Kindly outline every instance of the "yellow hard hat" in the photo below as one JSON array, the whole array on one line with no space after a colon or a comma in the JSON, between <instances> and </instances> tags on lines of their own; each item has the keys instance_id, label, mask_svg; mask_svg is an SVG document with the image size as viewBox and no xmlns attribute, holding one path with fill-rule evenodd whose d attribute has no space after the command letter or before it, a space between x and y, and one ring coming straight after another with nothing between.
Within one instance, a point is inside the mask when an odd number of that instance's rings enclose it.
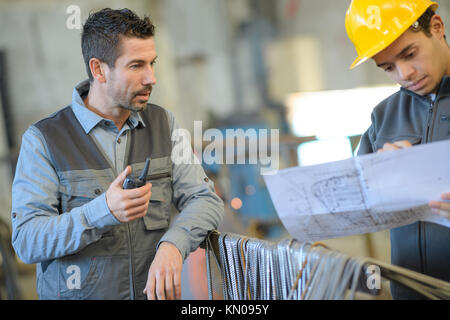
<instances>
[{"instance_id":1,"label":"yellow hard hat","mask_svg":"<svg viewBox=\"0 0 450 320\"><path fill-rule=\"evenodd\" d=\"M386 48L402 35L405 31L415 23L430 6L435 11L438 7L438 3L428 0L352 0L351 4L347 11L345 22L348 36L355 46L358 56L349 69L352 69L361 64Z\"/></svg>"}]
</instances>

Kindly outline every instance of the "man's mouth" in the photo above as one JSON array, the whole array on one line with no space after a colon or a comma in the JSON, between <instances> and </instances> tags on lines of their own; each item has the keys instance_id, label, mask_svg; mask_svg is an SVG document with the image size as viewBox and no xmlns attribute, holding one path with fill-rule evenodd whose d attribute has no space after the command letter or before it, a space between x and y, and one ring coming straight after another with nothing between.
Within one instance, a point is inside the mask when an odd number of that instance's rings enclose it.
<instances>
[{"instance_id":1,"label":"man's mouth","mask_svg":"<svg viewBox=\"0 0 450 320\"><path fill-rule=\"evenodd\" d=\"M412 83L412 84L406 88L412 91L416 91L422 89L425 83L426 76L423 77L417 81Z\"/></svg>"},{"instance_id":2,"label":"man's mouth","mask_svg":"<svg viewBox=\"0 0 450 320\"><path fill-rule=\"evenodd\" d=\"M138 93L137 96L144 97L151 95L150 94L150 92L148 91L146 92Z\"/></svg>"},{"instance_id":3,"label":"man's mouth","mask_svg":"<svg viewBox=\"0 0 450 320\"><path fill-rule=\"evenodd\" d=\"M149 97L151 93L151 89L147 90L140 91L135 95L138 97L143 98L147 98Z\"/></svg>"}]
</instances>

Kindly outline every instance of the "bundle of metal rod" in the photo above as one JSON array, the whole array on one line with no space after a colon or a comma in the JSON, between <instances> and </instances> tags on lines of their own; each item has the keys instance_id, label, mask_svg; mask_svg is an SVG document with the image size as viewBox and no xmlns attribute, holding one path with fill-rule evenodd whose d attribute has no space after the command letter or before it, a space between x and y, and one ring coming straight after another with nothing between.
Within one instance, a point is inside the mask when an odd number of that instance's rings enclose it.
<instances>
[{"instance_id":1,"label":"bundle of metal rod","mask_svg":"<svg viewBox=\"0 0 450 320\"><path fill-rule=\"evenodd\" d=\"M426 275L409 270L396 266L373 260L368 259L366 264L379 265L381 272L381 276L392 281L394 281L418 292L425 298L433 300L450 300L450 283L445 281L427 276Z\"/></svg>"},{"instance_id":2,"label":"bundle of metal rod","mask_svg":"<svg viewBox=\"0 0 450 320\"><path fill-rule=\"evenodd\" d=\"M323 248L323 247L307 243L300 243L292 239L276 243L243 237L232 234L224 234L219 236L219 246L222 276L224 283L223 290L224 298L234 300L245 300L249 299L260 300L315 299L343 299L350 287L350 294L352 298L363 266L362 261Z\"/></svg>"},{"instance_id":3,"label":"bundle of metal rod","mask_svg":"<svg viewBox=\"0 0 450 320\"><path fill-rule=\"evenodd\" d=\"M227 233L220 234L215 232L207 238L207 253L211 248L214 253L221 270L223 284L223 295L225 300L279 300L298 299L313 300L354 299L356 291L371 292L360 285L366 286L370 272L366 274L368 266L377 265L381 271L380 277L400 283L420 293L425 297L432 299L450 299L450 283L427 276L402 268L367 258L355 258L339 252L334 251L319 243L301 243L293 239L287 239L276 243Z\"/></svg>"}]
</instances>

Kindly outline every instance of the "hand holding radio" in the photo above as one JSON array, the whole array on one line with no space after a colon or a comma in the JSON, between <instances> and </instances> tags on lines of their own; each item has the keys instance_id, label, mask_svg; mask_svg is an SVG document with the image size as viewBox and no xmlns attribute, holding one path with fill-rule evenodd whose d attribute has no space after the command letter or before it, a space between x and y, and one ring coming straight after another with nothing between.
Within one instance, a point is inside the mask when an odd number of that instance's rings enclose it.
<instances>
[{"instance_id":1,"label":"hand holding radio","mask_svg":"<svg viewBox=\"0 0 450 320\"><path fill-rule=\"evenodd\" d=\"M138 219L146 215L151 195L151 183L146 183L146 177L150 161L147 158L146 167L139 178L135 179L131 173L131 166L128 166L112 183L106 192L106 200L108 207L117 220L123 223Z\"/></svg>"}]
</instances>

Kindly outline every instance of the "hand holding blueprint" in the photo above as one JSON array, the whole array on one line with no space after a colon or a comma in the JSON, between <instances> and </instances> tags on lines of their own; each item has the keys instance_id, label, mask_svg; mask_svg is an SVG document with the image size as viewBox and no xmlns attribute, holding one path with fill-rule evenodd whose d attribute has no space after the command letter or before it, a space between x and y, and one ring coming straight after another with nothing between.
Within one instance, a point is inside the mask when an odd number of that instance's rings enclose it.
<instances>
[{"instance_id":1,"label":"hand holding blueprint","mask_svg":"<svg viewBox=\"0 0 450 320\"><path fill-rule=\"evenodd\" d=\"M450 140L399 150L362 156L340 161L312 166L284 169L273 175L265 175L264 178L275 207L282 222L291 235L299 241L313 241L378 231L398 227L420 221L428 221L450 227L450 221L442 217L432 214L428 206L429 200L440 200L441 193L450 192Z\"/></svg>"}]
</instances>

